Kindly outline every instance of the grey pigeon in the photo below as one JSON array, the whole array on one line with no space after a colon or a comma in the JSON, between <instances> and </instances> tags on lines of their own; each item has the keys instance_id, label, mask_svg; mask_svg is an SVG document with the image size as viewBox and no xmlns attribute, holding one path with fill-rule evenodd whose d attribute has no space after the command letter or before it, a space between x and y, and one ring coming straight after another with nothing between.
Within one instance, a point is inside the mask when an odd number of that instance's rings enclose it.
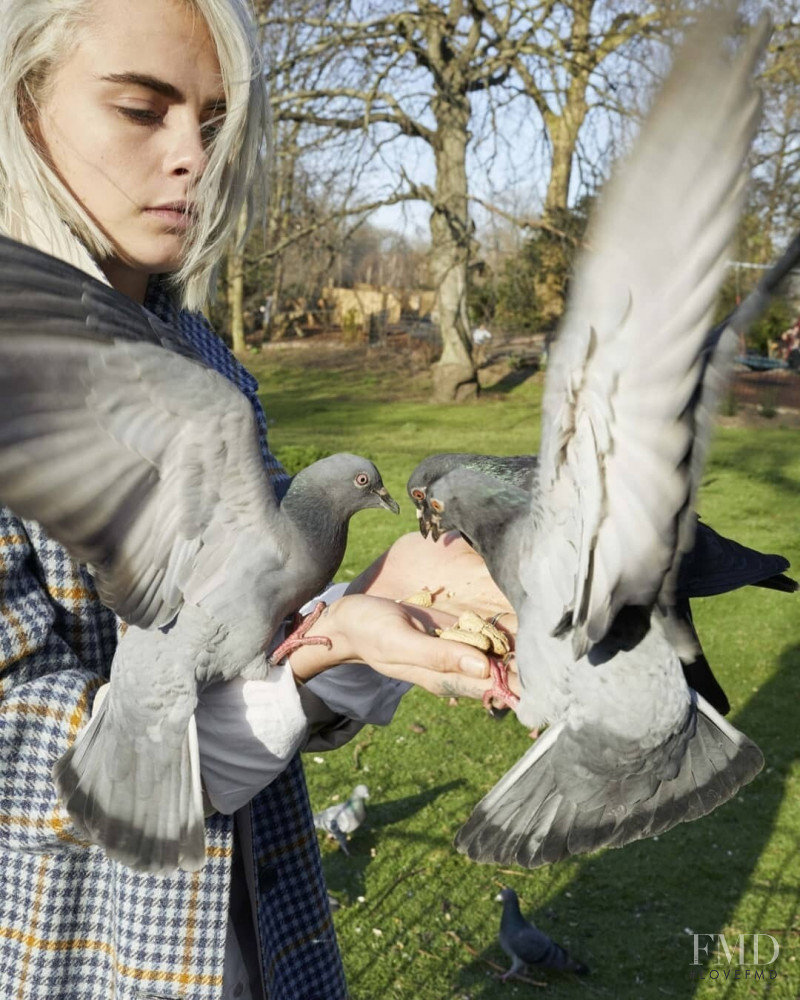
<instances>
[{"instance_id":1,"label":"grey pigeon","mask_svg":"<svg viewBox=\"0 0 800 1000\"><path fill-rule=\"evenodd\" d=\"M441 505L443 491L436 495L437 485L450 481L447 491L454 496L455 489L447 475L460 469L466 469L475 474L473 481L493 507L494 530L499 529L503 519L502 502L508 502L508 516L515 518L521 505L530 504L530 495L538 490L537 478L538 456L498 456L467 453L440 453L428 457L418 464L407 480L407 491L415 506L421 535L436 539L445 532L455 529L484 556L484 546L478 543L455 515L445 516L441 509L431 509L431 497L436 496ZM676 591L683 597L690 598L718 595L748 585L788 592L798 591L798 583L783 574L790 564L784 556L762 553L721 535L705 523L698 522L693 547L681 559ZM753 302L757 300L761 312L787 271L800 260L800 234L798 234L776 264L770 269L751 296L728 318L727 323L738 331L746 329L754 315ZM493 488L499 491L497 497L488 498ZM492 534L484 531L484 536L490 541Z\"/></svg>"},{"instance_id":2,"label":"grey pigeon","mask_svg":"<svg viewBox=\"0 0 800 1000\"><path fill-rule=\"evenodd\" d=\"M587 234L589 251L578 262L565 318L547 370L537 488L520 543L520 583L524 593L516 649L522 692L516 715L528 729L549 722L547 730L478 805L456 838L457 848L476 860L533 867L660 833L712 811L753 778L764 764L760 750L687 685L681 668L696 644L674 607L680 561L694 544L694 507L717 402L729 375L737 337L728 326L709 337L710 318L741 208L746 156L758 123L760 100L751 79L770 32L764 18L734 51L735 9L730 3L703 15L676 55L673 68L626 162L612 174Z\"/></svg>"},{"instance_id":3,"label":"grey pigeon","mask_svg":"<svg viewBox=\"0 0 800 1000\"><path fill-rule=\"evenodd\" d=\"M528 966L584 975L589 973L589 968L584 964L571 958L567 952L547 935L522 916L516 892L512 889L506 887L495 897L496 901L504 903L499 934L499 942L503 950L512 961L512 967L500 978L504 981L522 972Z\"/></svg>"},{"instance_id":4,"label":"grey pigeon","mask_svg":"<svg viewBox=\"0 0 800 1000\"><path fill-rule=\"evenodd\" d=\"M199 687L235 677L264 678L270 667L265 652L283 620L322 589L337 569L345 551L349 518L359 510L376 507L399 511L372 462L352 454L333 455L296 474L279 505L262 461L258 428L251 404L227 379L197 362L177 334L123 296L65 264L7 240L0 240L0 500L22 517L36 520L92 573L101 599L130 625L115 652L107 698L73 746L57 762L53 772L58 791L79 831L130 867L153 872L200 869L205 862L203 810L194 712Z\"/></svg>"},{"instance_id":5,"label":"grey pigeon","mask_svg":"<svg viewBox=\"0 0 800 1000\"><path fill-rule=\"evenodd\" d=\"M427 520L438 533L457 529L484 559L491 576L519 615L526 596L521 581L522 540L526 534L532 492L536 493L536 485L523 489L468 466L463 468L455 467L427 487L426 511L421 512L420 524ZM730 709L728 699L712 672L694 632L689 603L690 598L722 593L749 584L771 587L781 591L792 592L798 589L797 583L781 573L790 566L785 557L761 553L722 536L700 521L697 526L693 548L682 558L675 590L675 611L696 639L697 647L691 660L682 664L687 683L724 716Z\"/></svg>"},{"instance_id":6,"label":"grey pigeon","mask_svg":"<svg viewBox=\"0 0 800 1000\"><path fill-rule=\"evenodd\" d=\"M408 478L406 491L415 506L421 534L426 538L430 532L434 540L438 540L439 533L442 529L436 518L432 517L428 499L428 491L432 485L454 469L465 468L484 474L502 483L530 491L533 487L538 460L536 455L499 456L470 453L440 453L428 457L419 463Z\"/></svg>"},{"instance_id":7,"label":"grey pigeon","mask_svg":"<svg viewBox=\"0 0 800 1000\"><path fill-rule=\"evenodd\" d=\"M342 850L348 855L346 835L355 831L363 823L366 816L366 801L369 797L369 792L367 786L359 783L344 803L337 803L313 815L315 827L335 837Z\"/></svg>"}]
</instances>

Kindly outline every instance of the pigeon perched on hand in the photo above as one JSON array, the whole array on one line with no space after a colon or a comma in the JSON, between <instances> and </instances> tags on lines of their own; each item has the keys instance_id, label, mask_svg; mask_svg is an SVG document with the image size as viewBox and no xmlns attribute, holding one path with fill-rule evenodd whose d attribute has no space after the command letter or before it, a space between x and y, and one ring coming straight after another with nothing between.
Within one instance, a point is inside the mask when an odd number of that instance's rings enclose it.
<instances>
[{"instance_id":1,"label":"pigeon perched on hand","mask_svg":"<svg viewBox=\"0 0 800 1000\"><path fill-rule=\"evenodd\" d=\"M537 494L538 455L498 456L467 453L440 453L428 457L419 463L408 478L407 491L415 506L421 535L436 540L447 531L456 530L488 561L486 553L492 551L495 533L506 529L521 516L526 516L532 494ZM676 590L684 598L714 596L749 585L789 592L798 591L798 583L784 574L791 564L784 556L762 553L721 535L708 525L698 521L693 546L682 558ZM800 260L800 239L798 235L748 299L728 318L727 323L738 332L745 329L744 318L753 316L752 300L759 300L762 312L786 272ZM516 573L511 579L507 570L503 575L508 587L518 593ZM492 507L485 519L492 527L482 523L480 505L488 502ZM443 506L445 495L456 501L445 513ZM494 564L502 574L502 559L495 558ZM518 602L504 590L513 606ZM478 492L470 498L469 485ZM430 504L434 497L438 503L435 508Z\"/></svg>"},{"instance_id":2,"label":"pigeon perched on hand","mask_svg":"<svg viewBox=\"0 0 800 1000\"><path fill-rule=\"evenodd\" d=\"M344 803L337 803L313 815L315 827L335 837L342 850L349 855L346 835L355 831L363 822L366 816L366 801L369 797L369 792L367 786L359 783Z\"/></svg>"},{"instance_id":3,"label":"pigeon perched on hand","mask_svg":"<svg viewBox=\"0 0 800 1000\"><path fill-rule=\"evenodd\" d=\"M456 529L483 558L491 576L519 616L526 596L521 582L522 560L530 557L521 544L527 532L532 493L538 493L535 481L527 490L499 480L470 466L454 468L426 487L426 509L420 512L420 526L427 522L436 535ZM706 524L698 521L693 548L682 558L675 591L675 611L697 642L691 660L682 662L687 683L724 716L730 709L729 702L706 660L692 624L689 599L723 593L747 585L767 587L786 592L796 592L798 584L782 573L790 564L783 556L761 553L720 535ZM507 696L502 679L494 697L502 699Z\"/></svg>"},{"instance_id":4,"label":"pigeon perched on hand","mask_svg":"<svg viewBox=\"0 0 800 1000\"><path fill-rule=\"evenodd\" d=\"M349 518L359 510L377 507L399 512L371 461L346 453L325 458L297 474L279 505L263 464L258 429L251 404L227 379L197 362L177 334L123 295L61 262L9 240L0 239L0 500L22 517L36 520L79 561L87 564L102 600L129 624L115 653L107 697L72 747L56 762L53 778L77 829L123 863L150 872L199 869L205 863L204 820L194 713L198 687L237 677L265 678L271 666L266 653L283 620L319 592L337 570L345 551Z\"/></svg>"},{"instance_id":5,"label":"pigeon perched on hand","mask_svg":"<svg viewBox=\"0 0 800 1000\"><path fill-rule=\"evenodd\" d=\"M714 810L757 774L764 762L759 748L686 685L682 665L696 645L676 609L677 580L683 556L692 548L696 522L694 508L716 404L729 373L736 339L728 327L707 333L741 207L745 159L758 123L760 102L751 79L770 32L763 19L733 53L728 41L735 28L735 9L729 4L705 14L676 55L673 69L625 164L616 171L599 202L587 238L591 248L578 263L565 318L548 364L536 490L520 542L520 584L523 595L516 646L521 693L517 716L529 728L548 722L548 730L481 801L456 838L457 848L475 860L532 867L654 835Z\"/></svg>"},{"instance_id":6,"label":"pigeon perched on hand","mask_svg":"<svg viewBox=\"0 0 800 1000\"><path fill-rule=\"evenodd\" d=\"M454 469L466 468L487 476L497 481L529 492L533 489L538 461L536 455L498 456L469 453L440 453L428 457L419 463L408 478L406 491L415 506L421 534L425 537L430 533L435 542L443 528L432 514L428 499L429 488Z\"/></svg>"},{"instance_id":7,"label":"pigeon perched on hand","mask_svg":"<svg viewBox=\"0 0 800 1000\"><path fill-rule=\"evenodd\" d=\"M581 975L589 974L589 968L584 964L571 958L564 949L522 916L516 892L512 889L506 887L495 897L496 901L504 903L499 934L499 942L503 950L513 962L511 968L500 977L503 981L522 972L528 965L564 972L571 972Z\"/></svg>"}]
</instances>

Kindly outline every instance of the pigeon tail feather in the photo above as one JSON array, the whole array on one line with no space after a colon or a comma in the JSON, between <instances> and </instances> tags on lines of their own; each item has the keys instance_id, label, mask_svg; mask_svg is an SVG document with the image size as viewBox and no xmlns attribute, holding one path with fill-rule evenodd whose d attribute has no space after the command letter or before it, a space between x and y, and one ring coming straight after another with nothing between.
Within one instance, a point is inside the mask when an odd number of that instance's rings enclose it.
<instances>
[{"instance_id":1,"label":"pigeon tail feather","mask_svg":"<svg viewBox=\"0 0 800 1000\"><path fill-rule=\"evenodd\" d=\"M796 593L800 587L798 582L784 574L779 574L757 582L753 585L755 586L787 593Z\"/></svg>"},{"instance_id":2,"label":"pigeon tail feather","mask_svg":"<svg viewBox=\"0 0 800 1000\"><path fill-rule=\"evenodd\" d=\"M109 698L105 698L87 727L53 767L53 777L60 797L78 831L94 843L102 846L108 856L136 870L167 875L177 868L197 872L205 863L204 817L196 725L192 714L181 744L172 746L160 743L158 761L150 754L119 746L119 729L108 723ZM113 772L121 756L130 762L130 769L123 779Z\"/></svg>"},{"instance_id":3,"label":"pigeon tail feather","mask_svg":"<svg viewBox=\"0 0 800 1000\"><path fill-rule=\"evenodd\" d=\"M632 841L663 833L679 823L700 818L730 798L762 769L764 756L756 745L722 718L703 698L692 691L692 706L685 728L643 757L640 747L621 742L598 727L583 726L578 732L564 722L551 726L477 806L456 837L456 847L475 861L536 867L607 846L620 847Z\"/></svg>"}]
</instances>

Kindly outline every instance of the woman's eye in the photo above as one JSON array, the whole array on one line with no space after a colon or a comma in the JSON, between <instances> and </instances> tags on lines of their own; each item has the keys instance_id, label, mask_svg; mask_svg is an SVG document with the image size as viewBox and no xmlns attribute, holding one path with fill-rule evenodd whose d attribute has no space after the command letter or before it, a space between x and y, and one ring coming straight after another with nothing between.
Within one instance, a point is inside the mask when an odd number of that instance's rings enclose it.
<instances>
[{"instance_id":1,"label":"woman's eye","mask_svg":"<svg viewBox=\"0 0 800 1000\"><path fill-rule=\"evenodd\" d=\"M224 116L220 115L208 120L201 125L201 133L203 141L206 145L210 143L215 139L223 124L224 120Z\"/></svg>"},{"instance_id":2,"label":"woman's eye","mask_svg":"<svg viewBox=\"0 0 800 1000\"><path fill-rule=\"evenodd\" d=\"M117 109L122 115L138 124L147 125L155 125L160 123L162 119L162 115L158 112L151 109L145 109L122 106Z\"/></svg>"}]
</instances>

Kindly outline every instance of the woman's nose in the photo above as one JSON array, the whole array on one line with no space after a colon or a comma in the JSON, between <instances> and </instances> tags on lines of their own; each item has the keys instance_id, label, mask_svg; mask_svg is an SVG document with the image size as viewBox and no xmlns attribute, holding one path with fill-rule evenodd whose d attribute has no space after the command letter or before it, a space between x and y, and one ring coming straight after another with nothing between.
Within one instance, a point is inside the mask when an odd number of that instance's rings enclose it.
<instances>
[{"instance_id":1,"label":"woman's nose","mask_svg":"<svg viewBox=\"0 0 800 1000\"><path fill-rule=\"evenodd\" d=\"M190 120L188 115L186 119L176 126L172 136L172 142L167 154L166 166L169 173L180 176L187 175L199 178L203 173L208 163L208 153L204 140L201 124L198 120Z\"/></svg>"}]
</instances>

